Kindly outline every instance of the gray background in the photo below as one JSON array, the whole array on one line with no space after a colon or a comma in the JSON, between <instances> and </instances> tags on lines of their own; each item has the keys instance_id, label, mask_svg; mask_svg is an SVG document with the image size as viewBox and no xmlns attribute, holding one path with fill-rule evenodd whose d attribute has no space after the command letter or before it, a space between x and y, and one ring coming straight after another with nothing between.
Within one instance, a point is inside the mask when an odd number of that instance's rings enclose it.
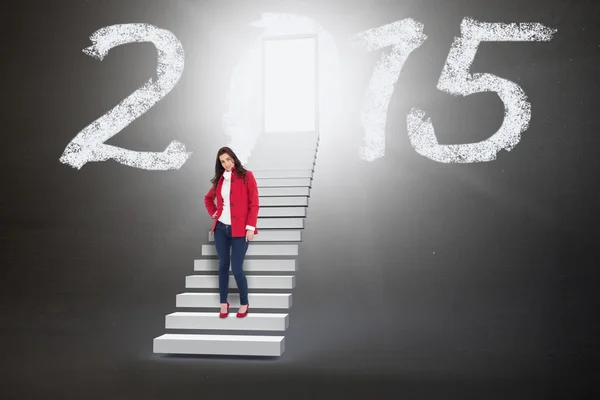
<instances>
[{"instance_id":1,"label":"gray background","mask_svg":"<svg viewBox=\"0 0 600 400\"><path fill-rule=\"evenodd\" d=\"M47 398L47 394L93 398L162 398L236 393L247 398L339 395L350 399L389 390L383 398L459 397L475 393L489 398L545 398L548 394L590 395L598 357L596 299L598 253L594 251L599 236L597 130L598 11L595 2L535 1L411 1L167 2L135 0L45 3L26 1L6 5L1 15L3 82L0 233L2 366L0 376L9 398ZM217 149L228 142L220 127L230 72L257 33L246 25L259 17L260 10L304 13L326 26L338 43L349 112L332 136L323 137L312 188L284 356L273 361L209 357L163 357L152 355L152 339L164 333L164 315L175 311L175 295L182 292L211 224L202 200L210 184ZM414 106L428 110L442 143L465 143L485 139L502 124L502 102L491 92L457 99L434 88L454 37L464 16L490 21L541 22L559 30L552 43L482 43L471 70L496 74L521 84L532 104L532 124L517 147L494 162L465 165L435 163L418 155L409 144L404 116ZM178 172L149 172L109 162L88 164L78 171L57 162L65 146L79 131L154 75L156 55L151 44L115 47L101 63L81 53L92 33L103 26L127 22L149 22L177 34L186 51L186 67L180 82L166 98L108 143L137 150L160 151L176 138L195 154ZM429 39L407 61L389 108L386 157L368 164L357 157L362 134L358 113L371 71L381 53L367 54L343 47L349 34L408 17L422 21Z\"/></svg>"}]
</instances>

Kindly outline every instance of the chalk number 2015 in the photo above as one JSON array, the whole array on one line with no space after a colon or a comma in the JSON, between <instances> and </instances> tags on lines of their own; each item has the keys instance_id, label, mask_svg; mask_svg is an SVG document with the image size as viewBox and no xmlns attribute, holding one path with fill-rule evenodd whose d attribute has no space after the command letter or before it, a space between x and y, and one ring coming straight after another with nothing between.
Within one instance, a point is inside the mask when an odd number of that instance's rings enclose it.
<instances>
[{"instance_id":1,"label":"chalk number 2015","mask_svg":"<svg viewBox=\"0 0 600 400\"><path fill-rule=\"evenodd\" d=\"M417 153L436 162L449 163L469 163L493 161L502 149L509 151L518 144L531 119L531 106L523 89L513 81L488 73L469 73L480 43L487 41L551 41L556 31L539 23L487 23L464 17L460 27L461 34L454 39L437 84L439 90L457 96L465 96L486 92L496 92L504 106L504 121L498 130L485 140L475 143L443 145L438 142L431 120L427 118L424 110L412 108L407 116L407 130L410 142ZM102 60L111 49L117 46L130 43L149 42L155 45L158 55L156 83L152 78L109 111L80 131L66 147L60 159L62 163L81 169L86 163L104 161L111 159L128 166L150 170L178 170L191 155L183 143L173 140L163 152L140 152L109 145L105 143L154 106L176 86L184 70L184 49L175 34L148 24L133 23L108 26L95 31L90 38L93 45L83 50L85 54ZM359 155L363 160L372 161L385 155L385 128L389 103L401 70L411 53L422 45L427 38L423 33L423 23L408 18L353 35L349 43L370 52L390 47L389 52L384 52L373 71L361 111L361 121L364 132L364 143Z\"/></svg>"}]
</instances>

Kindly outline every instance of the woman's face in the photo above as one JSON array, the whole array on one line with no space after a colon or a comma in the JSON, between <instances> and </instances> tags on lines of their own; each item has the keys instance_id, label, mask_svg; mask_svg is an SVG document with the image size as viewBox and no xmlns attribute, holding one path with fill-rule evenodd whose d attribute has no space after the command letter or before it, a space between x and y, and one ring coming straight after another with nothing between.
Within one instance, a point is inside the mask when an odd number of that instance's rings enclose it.
<instances>
[{"instance_id":1,"label":"woman's face","mask_svg":"<svg viewBox=\"0 0 600 400\"><path fill-rule=\"evenodd\" d=\"M231 171L234 166L234 161L230 155L226 153L219 157L219 159L222 165L226 171Z\"/></svg>"}]
</instances>

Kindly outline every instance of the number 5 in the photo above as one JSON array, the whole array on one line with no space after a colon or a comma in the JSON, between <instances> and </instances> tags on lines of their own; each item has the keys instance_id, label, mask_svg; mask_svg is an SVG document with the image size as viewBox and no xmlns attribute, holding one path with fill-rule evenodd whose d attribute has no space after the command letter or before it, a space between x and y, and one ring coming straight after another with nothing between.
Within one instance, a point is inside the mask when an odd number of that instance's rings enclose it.
<instances>
[{"instance_id":1,"label":"number 5","mask_svg":"<svg viewBox=\"0 0 600 400\"><path fill-rule=\"evenodd\" d=\"M521 134L528 128L531 117L531 106L522 88L515 83L492 74L470 74L469 69L475 57L479 44L484 41L551 41L556 30L537 23L508 24L500 23L482 23L466 17L461 24L461 36L455 38L438 82L437 88L447 93L464 96L489 91L497 93L504 105L504 118L500 129L486 140L476 143L453 145L440 145L437 139L430 119L424 120L425 113L414 107L407 117L407 129L410 142L418 153L434 161L446 163L468 163L489 161L494 160L501 149L512 150L520 140Z\"/></svg>"}]
</instances>

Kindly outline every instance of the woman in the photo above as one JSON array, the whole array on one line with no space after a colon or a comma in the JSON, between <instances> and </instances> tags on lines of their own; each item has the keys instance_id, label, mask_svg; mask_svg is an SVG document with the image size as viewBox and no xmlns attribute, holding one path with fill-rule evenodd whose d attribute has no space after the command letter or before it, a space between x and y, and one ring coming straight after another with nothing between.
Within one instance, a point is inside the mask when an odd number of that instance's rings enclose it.
<instances>
[{"instance_id":1,"label":"woman","mask_svg":"<svg viewBox=\"0 0 600 400\"><path fill-rule=\"evenodd\" d=\"M211 181L212 185L205 197L205 205L208 212L214 220L212 231L219 260L220 317L224 318L228 316L230 305L227 300L229 279L229 263L239 289L240 307L236 316L241 319L247 315L249 306L248 301L248 289L246 277L243 271L243 262L249 243L258 232L256 227L259 208L258 190L256 181L253 174L244 168L235 154L229 147L222 147L217 154L215 169L215 175Z\"/></svg>"}]
</instances>

